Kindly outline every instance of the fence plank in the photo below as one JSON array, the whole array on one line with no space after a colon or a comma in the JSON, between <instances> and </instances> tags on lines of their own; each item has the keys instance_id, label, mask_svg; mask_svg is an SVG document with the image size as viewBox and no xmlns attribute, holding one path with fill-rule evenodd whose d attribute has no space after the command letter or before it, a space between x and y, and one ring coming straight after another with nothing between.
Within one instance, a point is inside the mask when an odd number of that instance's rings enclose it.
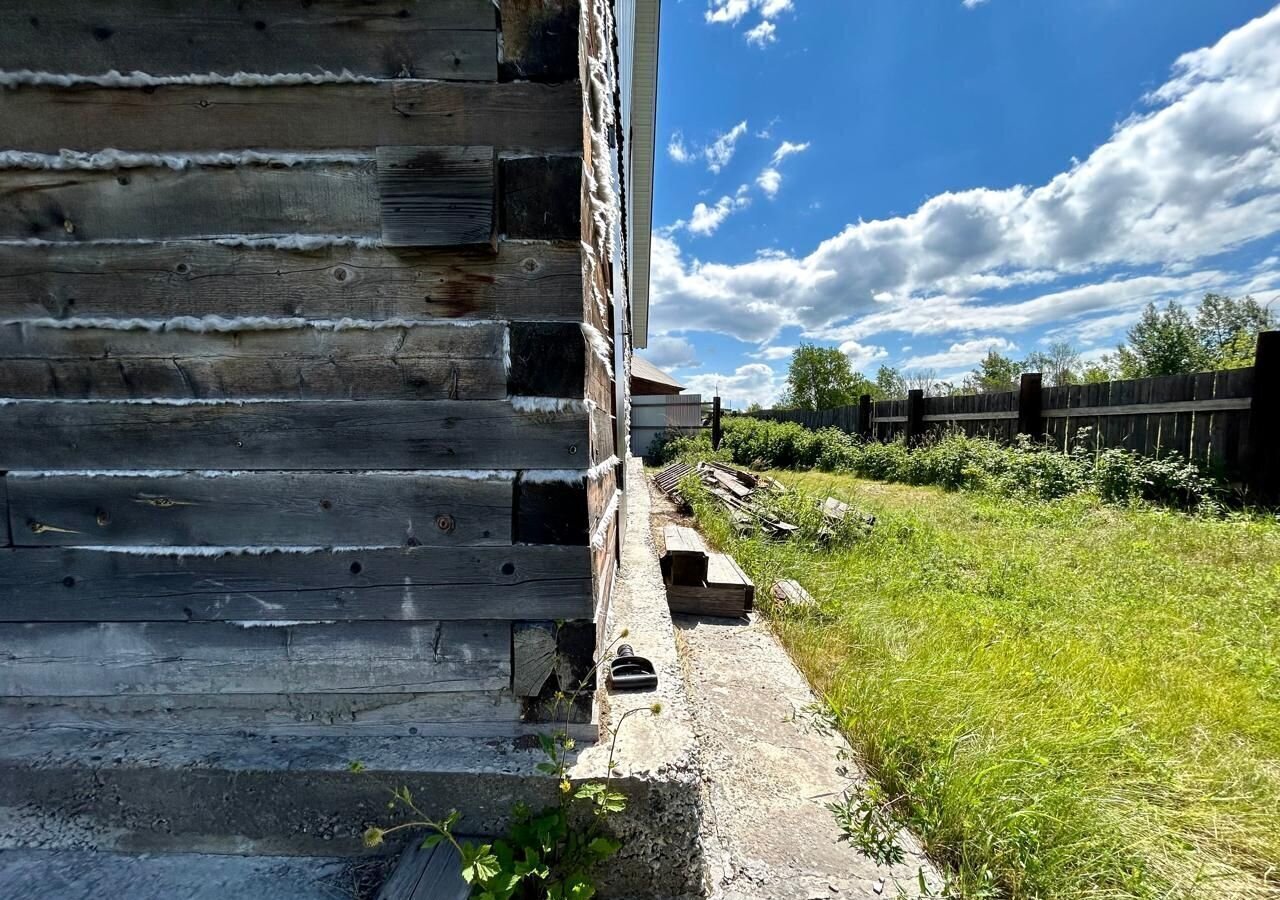
<instances>
[{"instance_id":1,"label":"fence plank","mask_svg":"<svg viewBox=\"0 0 1280 900\"><path fill-rule=\"evenodd\" d=\"M512 481L506 478L485 480L414 473L281 472L139 476L100 476L66 475L25 477L22 472L9 473L11 522L17 546L135 545L234 546L246 544L280 546L395 546L410 543L433 546L502 545L512 541Z\"/></svg>"},{"instance_id":2,"label":"fence plank","mask_svg":"<svg viewBox=\"0 0 1280 900\"><path fill-rule=\"evenodd\" d=\"M92 696L133 694L414 693L501 690L510 682L510 624L494 622L292 624L279 627L250 627L224 622L176 623L53 623L0 625L0 645L10 649L0 656L0 696Z\"/></svg>"},{"instance_id":3,"label":"fence plank","mask_svg":"<svg viewBox=\"0 0 1280 900\"><path fill-rule=\"evenodd\" d=\"M506 546L502 547L355 549L309 552L256 550L252 552L179 551L160 548L126 551L86 548L25 548L0 551L0 621L159 621L284 620L394 621L515 618L576 619L592 617L592 572L588 547Z\"/></svg>"},{"instance_id":4,"label":"fence plank","mask_svg":"<svg viewBox=\"0 0 1280 900\"><path fill-rule=\"evenodd\" d=\"M586 459L588 432L586 412L523 412L504 401L301 401L201 403L177 405L101 401L17 401L0 405L0 430L10 436L0 447L0 469L186 469L303 470L348 469L566 468Z\"/></svg>"}]
</instances>

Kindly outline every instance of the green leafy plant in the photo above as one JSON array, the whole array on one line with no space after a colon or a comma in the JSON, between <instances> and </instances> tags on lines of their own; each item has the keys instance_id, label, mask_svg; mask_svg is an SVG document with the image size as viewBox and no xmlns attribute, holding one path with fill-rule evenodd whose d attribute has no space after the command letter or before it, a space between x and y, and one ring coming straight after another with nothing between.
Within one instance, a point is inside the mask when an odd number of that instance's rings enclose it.
<instances>
[{"instance_id":1,"label":"green leafy plant","mask_svg":"<svg viewBox=\"0 0 1280 900\"><path fill-rule=\"evenodd\" d=\"M605 779L574 784L570 778L571 755L577 744L564 728L537 737L544 759L535 765L538 772L555 780L558 802L536 812L523 803L512 807L508 834L483 844L458 839L455 830L462 818L456 809L441 818L434 818L422 810L407 787L393 789L388 809L409 814L410 820L388 827L370 826L362 836L367 847L378 847L391 835L405 830L428 832L421 845L426 849L447 841L462 858L461 876L472 888L472 896L478 900L589 900L598 893L593 878L594 869L620 851L622 843L605 831L607 818L625 811L628 798L611 783L618 768L616 755L619 735L627 719L638 714L661 715L661 703L622 712L611 731ZM555 693L555 711L568 710L582 693L591 689L596 671L610 659L614 645L628 635L624 629L585 678L572 691ZM354 772L364 770L359 762L350 764Z\"/></svg>"},{"instance_id":2,"label":"green leafy plant","mask_svg":"<svg viewBox=\"0 0 1280 900\"><path fill-rule=\"evenodd\" d=\"M860 789L852 789L843 793L840 798L827 804L827 808L833 815L841 832L841 840L851 844L878 864L889 865L901 863L905 858L903 850L897 839L901 829L892 816L890 805L884 801L881 790L872 782Z\"/></svg>"}]
</instances>

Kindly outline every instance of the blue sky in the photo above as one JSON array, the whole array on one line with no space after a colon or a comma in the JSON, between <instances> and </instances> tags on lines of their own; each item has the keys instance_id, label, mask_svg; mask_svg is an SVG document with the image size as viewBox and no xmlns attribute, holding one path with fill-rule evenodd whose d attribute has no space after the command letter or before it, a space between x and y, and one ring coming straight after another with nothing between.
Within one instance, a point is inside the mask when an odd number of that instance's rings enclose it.
<instances>
[{"instance_id":1,"label":"blue sky","mask_svg":"<svg viewBox=\"0 0 1280 900\"><path fill-rule=\"evenodd\" d=\"M1244 0L690 0L663 0L650 345L642 354L707 396L716 388L734 405L771 402L782 388L790 349L803 340L840 348L869 376L881 363L955 379L991 349L1020 357L1053 340L1069 340L1089 358L1113 349L1148 300L1192 302L1209 290L1280 301L1280 7Z\"/></svg>"}]
</instances>

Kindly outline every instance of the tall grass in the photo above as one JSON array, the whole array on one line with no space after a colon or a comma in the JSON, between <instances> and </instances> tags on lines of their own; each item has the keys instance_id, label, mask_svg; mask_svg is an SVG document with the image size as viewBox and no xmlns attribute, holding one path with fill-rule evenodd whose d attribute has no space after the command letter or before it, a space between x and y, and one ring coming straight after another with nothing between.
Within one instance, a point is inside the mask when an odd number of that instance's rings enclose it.
<instances>
[{"instance_id":1,"label":"tall grass","mask_svg":"<svg viewBox=\"0 0 1280 900\"><path fill-rule=\"evenodd\" d=\"M835 495L880 519L870 534L841 549L737 535L715 505L696 501L696 513L713 541L729 548L762 589L778 577L796 577L820 603L816 613L774 612L777 630L907 824L953 875L955 891L966 897L1053 898L1280 898L1280 526L1275 519L1238 516L1203 518L1153 508L1108 506L1083 493L1048 502L974 492L880 484L838 475L776 473L785 481L818 497Z\"/></svg>"}]
</instances>

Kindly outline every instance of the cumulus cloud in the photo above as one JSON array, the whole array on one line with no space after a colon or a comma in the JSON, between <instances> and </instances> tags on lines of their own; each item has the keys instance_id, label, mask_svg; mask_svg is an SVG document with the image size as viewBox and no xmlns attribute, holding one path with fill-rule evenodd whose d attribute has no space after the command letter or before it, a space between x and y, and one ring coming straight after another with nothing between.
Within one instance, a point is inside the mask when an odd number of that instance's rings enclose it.
<instances>
[{"instance_id":1,"label":"cumulus cloud","mask_svg":"<svg viewBox=\"0 0 1280 900\"><path fill-rule=\"evenodd\" d=\"M781 393L786 379L764 363L752 363L737 368L731 373L707 373L681 379L687 391L700 394L706 398L719 394L726 405L735 408L744 408L752 403L758 403L765 407L770 407Z\"/></svg>"},{"instance_id":2,"label":"cumulus cloud","mask_svg":"<svg viewBox=\"0 0 1280 900\"><path fill-rule=\"evenodd\" d=\"M808 150L809 142L799 144L784 140L775 151L771 158L771 164L761 171L755 182L770 199L774 198L780 189L782 181L782 174L778 167L787 157Z\"/></svg>"},{"instance_id":3,"label":"cumulus cloud","mask_svg":"<svg viewBox=\"0 0 1280 900\"><path fill-rule=\"evenodd\" d=\"M1276 9L1224 37L1216 45L1181 56L1169 81L1149 95L1150 108L1118 124L1109 139L1085 158L1043 185L949 192L933 197L907 216L852 223L805 255L775 255L730 265L687 258L673 239L654 241L653 305L657 327L691 320L752 342L766 341L788 324L837 340L861 340L888 329L924 333L956 329L1009 329L1115 310L1115 305L1218 285L1221 274L1204 265L1205 259L1280 232L1280 8ZM1016 284L1044 284L1039 297L1014 303L993 302L982 294Z\"/></svg>"},{"instance_id":4,"label":"cumulus cloud","mask_svg":"<svg viewBox=\"0 0 1280 900\"><path fill-rule=\"evenodd\" d=\"M795 346L768 346L750 355L755 358L772 361L784 359L789 359L795 350Z\"/></svg>"},{"instance_id":5,"label":"cumulus cloud","mask_svg":"<svg viewBox=\"0 0 1280 900\"><path fill-rule=\"evenodd\" d=\"M781 187L782 175L776 168L768 167L761 171L756 180L756 183L765 194L771 198L775 196Z\"/></svg>"},{"instance_id":6,"label":"cumulus cloud","mask_svg":"<svg viewBox=\"0 0 1280 900\"><path fill-rule=\"evenodd\" d=\"M712 235L732 213L744 209L750 205L747 185L741 185L733 196L723 195L713 206L699 201L695 206L688 220L681 219L671 225L667 230L671 232L684 229L695 235L706 236Z\"/></svg>"},{"instance_id":7,"label":"cumulus cloud","mask_svg":"<svg viewBox=\"0 0 1280 900\"><path fill-rule=\"evenodd\" d=\"M667 148L668 155L673 161L683 164L691 162L694 158L695 154L684 142L683 134L679 131L675 131L672 135L668 143Z\"/></svg>"},{"instance_id":8,"label":"cumulus cloud","mask_svg":"<svg viewBox=\"0 0 1280 900\"><path fill-rule=\"evenodd\" d=\"M1016 350L1017 346L1006 338L992 336L954 343L946 350L930 354L912 357L904 361L903 367L909 370L922 370L971 366L976 364L987 356L990 351L1006 354Z\"/></svg>"},{"instance_id":9,"label":"cumulus cloud","mask_svg":"<svg viewBox=\"0 0 1280 900\"><path fill-rule=\"evenodd\" d=\"M988 2L988 0L962 0L962 5L967 9L973 9Z\"/></svg>"},{"instance_id":10,"label":"cumulus cloud","mask_svg":"<svg viewBox=\"0 0 1280 900\"><path fill-rule=\"evenodd\" d=\"M715 173L719 173L731 160L736 150L737 141L746 133L748 123L744 120L726 132L718 134L715 140L703 150L709 169Z\"/></svg>"},{"instance_id":11,"label":"cumulus cloud","mask_svg":"<svg viewBox=\"0 0 1280 900\"><path fill-rule=\"evenodd\" d=\"M648 347L637 353L658 368L669 369L698 365L695 348L691 342L685 338L673 336L655 336L650 339Z\"/></svg>"},{"instance_id":12,"label":"cumulus cloud","mask_svg":"<svg viewBox=\"0 0 1280 900\"><path fill-rule=\"evenodd\" d=\"M781 13L793 10L793 0L710 0L705 16L707 23L736 26L752 11L758 12L761 20L744 34L748 43L763 47L776 40L776 25L774 21Z\"/></svg>"},{"instance_id":13,"label":"cumulus cloud","mask_svg":"<svg viewBox=\"0 0 1280 900\"><path fill-rule=\"evenodd\" d=\"M869 370L874 363L885 358L889 355L887 349L881 346L871 345L864 345L852 340L842 342L838 349L848 357L852 368L856 371Z\"/></svg>"},{"instance_id":14,"label":"cumulus cloud","mask_svg":"<svg viewBox=\"0 0 1280 900\"><path fill-rule=\"evenodd\" d=\"M775 151L772 157L772 163L776 165L780 164L783 160L789 156L803 152L809 148L809 142L799 143L794 143L784 140Z\"/></svg>"}]
</instances>

